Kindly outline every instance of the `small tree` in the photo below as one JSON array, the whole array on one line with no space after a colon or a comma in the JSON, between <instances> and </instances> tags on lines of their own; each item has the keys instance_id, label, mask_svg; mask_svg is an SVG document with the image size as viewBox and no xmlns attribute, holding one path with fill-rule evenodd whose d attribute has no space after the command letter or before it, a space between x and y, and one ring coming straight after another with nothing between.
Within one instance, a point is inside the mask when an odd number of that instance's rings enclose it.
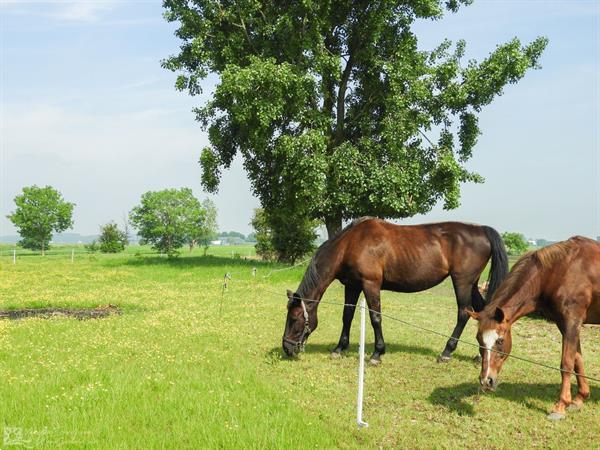
<instances>
[{"instance_id":1,"label":"small tree","mask_svg":"<svg viewBox=\"0 0 600 450\"><path fill-rule=\"evenodd\" d=\"M90 253L94 253L98 251L98 244L96 240L92 240L90 243L86 244L84 244L84 248L90 252Z\"/></svg>"},{"instance_id":2,"label":"small tree","mask_svg":"<svg viewBox=\"0 0 600 450\"><path fill-rule=\"evenodd\" d=\"M178 255L178 250L184 243L189 242L191 231L201 223L203 214L200 203L193 195L191 189L187 188L180 189L169 189L153 192L146 192L142 196L140 205L133 208L130 217L132 225L137 228L143 242L151 244L153 248L172 257Z\"/></svg>"},{"instance_id":3,"label":"small tree","mask_svg":"<svg viewBox=\"0 0 600 450\"><path fill-rule=\"evenodd\" d=\"M519 255L527 251L528 247L527 242L522 234L514 232L506 232L502 234L502 238L507 249L510 255Z\"/></svg>"},{"instance_id":4,"label":"small tree","mask_svg":"<svg viewBox=\"0 0 600 450\"><path fill-rule=\"evenodd\" d=\"M270 261L275 259L275 252L272 241L272 232L269 223L268 223L266 214L262 208L255 209L250 225L254 228L256 242L255 246L256 254L264 260Z\"/></svg>"},{"instance_id":5,"label":"small tree","mask_svg":"<svg viewBox=\"0 0 600 450\"><path fill-rule=\"evenodd\" d=\"M290 220L291 214L281 211L267 215L273 231L272 236L272 242L279 261L293 264L298 260L314 250L317 234L315 230L318 225L318 221L297 215L292 216L292 220Z\"/></svg>"},{"instance_id":6,"label":"small tree","mask_svg":"<svg viewBox=\"0 0 600 450\"><path fill-rule=\"evenodd\" d=\"M315 229L318 222L295 215L291 221L289 214L283 211L273 214L267 214L263 209L255 209L255 213L251 223L256 231L256 239L257 243L255 246L257 254L267 260L276 259L279 261L293 263L298 259L312 251L314 248L314 243L316 236Z\"/></svg>"},{"instance_id":7,"label":"small tree","mask_svg":"<svg viewBox=\"0 0 600 450\"><path fill-rule=\"evenodd\" d=\"M101 252L106 253L117 253L123 251L128 242L126 233L118 228L117 223L111 222L101 227L101 231L99 239L99 247Z\"/></svg>"},{"instance_id":8,"label":"small tree","mask_svg":"<svg viewBox=\"0 0 600 450\"><path fill-rule=\"evenodd\" d=\"M123 229L123 234L125 239L124 242L125 246L129 244L130 240L130 236L129 221L126 213L123 213L122 217Z\"/></svg>"},{"instance_id":9,"label":"small tree","mask_svg":"<svg viewBox=\"0 0 600 450\"><path fill-rule=\"evenodd\" d=\"M19 243L20 246L34 250L41 250L42 255L44 255L54 232L61 232L73 227L72 215L74 204L65 201L60 192L50 186L40 187L34 185L29 187L24 187L21 194L15 197L16 210L7 217L17 229L22 239Z\"/></svg>"}]
</instances>

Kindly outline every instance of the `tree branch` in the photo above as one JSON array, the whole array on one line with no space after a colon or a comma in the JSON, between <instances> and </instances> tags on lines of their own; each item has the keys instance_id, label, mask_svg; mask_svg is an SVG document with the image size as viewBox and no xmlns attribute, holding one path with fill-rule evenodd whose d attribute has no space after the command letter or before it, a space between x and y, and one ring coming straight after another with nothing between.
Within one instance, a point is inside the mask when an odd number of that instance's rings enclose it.
<instances>
[{"instance_id":1,"label":"tree branch","mask_svg":"<svg viewBox=\"0 0 600 450\"><path fill-rule=\"evenodd\" d=\"M350 51L350 54L347 63L343 72L338 91L336 113L337 122L336 127L336 135L335 140L337 146L343 141L344 133L345 109L345 102L347 86L353 66L353 55Z\"/></svg>"}]
</instances>

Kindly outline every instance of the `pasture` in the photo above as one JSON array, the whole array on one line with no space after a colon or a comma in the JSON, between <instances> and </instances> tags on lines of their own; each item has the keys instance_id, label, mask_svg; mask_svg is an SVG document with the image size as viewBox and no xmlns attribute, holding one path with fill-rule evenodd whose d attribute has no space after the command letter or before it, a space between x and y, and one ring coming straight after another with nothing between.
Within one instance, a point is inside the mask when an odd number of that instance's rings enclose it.
<instances>
[{"instance_id":1,"label":"pasture","mask_svg":"<svg viewBox=\"0 0 600 450\"><path fill-rule=\"evenodd\" d=\"M342 307L326 304L319 306L319 324L299 360L282 358L281 343L285 314L285 288L296 289L304 268L276 272L263 279L272 268L283 267L242 259L252 247L211 248L206 258L201 250L183 251L181 257L172 261L135 246L120 255L78 254L72 264L69 250L46 256L22 255L14 266L6 245L0 258L0 309L35 307L79 308L110 304L120 306L123 314L95 320L78 320L70 318L0 320L0 422L5 436L24 447L47 448L436 448L558 448L598 448L600 440L600 385L591 381L592 395L581 412L570 413L564 421L552 423L545 418L558 396L560 373L511 359L504 366L497 392L479 396L477 386L479 366L472 361L477 349L460 343L450 364L435 362L446 340L383 318L387 350L381 366L366 368L364 418L370 427L359 431L355 424L358 316L353 324L351 348L346 357L332 361L329 354L340 336ZM382 312L448 334L455 324L456 305L451 285L447 282L431 290L415 294L382 293ZM524 317L513 327L513 354L558 366L562 339L554 324ZM600 376L600 327L586 326L582 332L582 345L588 375ZM335 281L323 299L342 303L343 288ZM462 338L475 343L475 324L470 320ZM221 285L225 272L233 274L222 300ZM372 330L368 324L367 351L372 351ZM257 278L251 276L252 267L258 268ZM232 258L231 249L243 256Z\"/></svg>"}]
</instances>

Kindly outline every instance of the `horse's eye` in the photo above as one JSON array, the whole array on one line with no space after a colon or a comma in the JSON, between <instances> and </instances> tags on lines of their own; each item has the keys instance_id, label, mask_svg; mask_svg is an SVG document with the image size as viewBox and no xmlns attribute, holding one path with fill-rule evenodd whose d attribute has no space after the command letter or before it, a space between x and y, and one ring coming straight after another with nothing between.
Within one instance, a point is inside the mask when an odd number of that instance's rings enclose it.
<instances>
[{"instance_id":1,"label":"horse's eye","mask_svg":"<svg viewBox=\"0 0 600 450\"><path fill-rule=\"evenodd\" d=\"M502 346L504 342L504 339L502 338L498 338L496 342L496 343L498 346Z\"/></svg>"}]
</instances>

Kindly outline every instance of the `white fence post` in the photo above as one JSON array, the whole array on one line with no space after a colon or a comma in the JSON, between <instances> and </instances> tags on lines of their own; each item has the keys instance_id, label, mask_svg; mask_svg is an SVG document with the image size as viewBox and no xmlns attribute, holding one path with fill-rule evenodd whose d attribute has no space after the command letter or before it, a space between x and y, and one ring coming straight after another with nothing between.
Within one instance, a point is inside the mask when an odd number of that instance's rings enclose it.
<instances>
[{"instance_id":1,"label":"white fence post","mask_svg":"<svg viewBox=\"0 0 600 450\"><path fill-rule=\"evenodd\" d=\"M16 249L14 249L13 252L13 264L16 264Z\"/></svg>"},{"instance_id":2,"label":"white fence post","mask_svg":"<svg viewBox=\"0 0 600 450\"><path fill-rule=\"evenodd\" d=\"M73 264L74 260L74 249L72 249L71 256L71 261Z\"/></svg>"},{"instance_id":3,"label":"white fence post","mask_svg":"<svg viewBox=\"0 0 600 450\"><path fill-rule=\"evenodd\" d=\"M364 297L360 301L361 316L359 350L358 386L357 403L357 424L359 428L368 427L368 424L362 420L363 404L364 374L365 335L366 321L366 303Z\"/></svg>"}]
</instances>

